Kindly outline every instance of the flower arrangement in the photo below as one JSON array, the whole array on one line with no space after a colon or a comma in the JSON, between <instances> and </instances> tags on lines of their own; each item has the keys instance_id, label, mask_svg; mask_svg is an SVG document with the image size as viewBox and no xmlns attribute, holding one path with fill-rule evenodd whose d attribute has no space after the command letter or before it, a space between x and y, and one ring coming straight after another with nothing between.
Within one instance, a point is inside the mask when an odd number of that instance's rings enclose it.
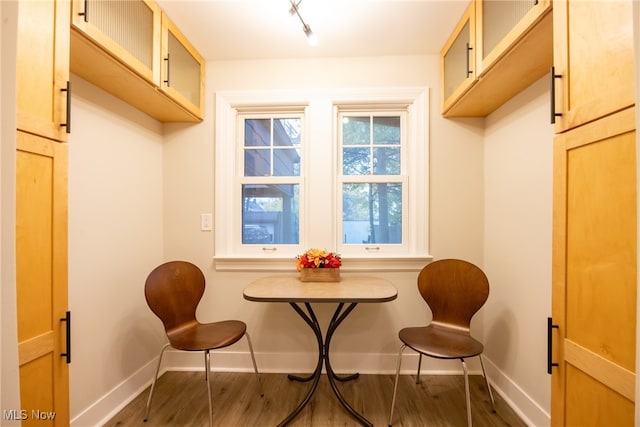
<instances>
[{"instance_id":1,"label":"flower arrangement","mask_svg":"<svg viewBox=\"0 0 640 427\"><path fill-rule=\"evenodd\" d=\"M297 271L301 271L306 268L321 268L336 269L340 267L342 263L340 255L321 249L313 248L308 250L304 254L296 256L296 265Z\"/></svg>"}]
</instances>

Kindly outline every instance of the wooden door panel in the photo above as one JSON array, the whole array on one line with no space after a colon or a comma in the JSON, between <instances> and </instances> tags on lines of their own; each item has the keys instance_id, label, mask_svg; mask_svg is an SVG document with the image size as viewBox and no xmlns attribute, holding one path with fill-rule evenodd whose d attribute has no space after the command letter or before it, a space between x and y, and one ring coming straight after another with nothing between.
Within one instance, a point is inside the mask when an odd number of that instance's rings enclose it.
<instances>
[{"instance_id":1,"label":"wooden door panel","mask_svg":"<svg viewBox=\"0 0 640 427\"><path fill-rule=\"evenodd\" d=\"M594 379L589 375L580 370L568 365L567 372L566 426L584 427L597 426L633 426L634 418L634 403Z\"/></svg>"},{"instance_id":2,"label":"wooden door panel","mask_svg":"<svg viewBox=\"0 0 640 427\"><path fill-rule=\"evenodd\" d=\"M53 1L19 1L17 49L17 124L19 129L31 132L60 141L67 141L66 127L61 125L67 123L67 111L66 106L68 93L66 91L69 74L70 5L68 0L57 0Z\"/></svg>"},{"instance_id":3,"label":"wooden door panel","mask_svg":"<svg viewBox=\"0 0 640 427\"><path fill-rule=\"evenodd\" d=\"M68 366L62 354L66 352L66 326L60 319L65 317L67 305L67 148L65 144L18 131L17 136L16 171L16 281L17 315L21 405L27 416L22 425L69 425Z\"/></svg>"},{"instance_id":4,"label":"wooden door panel","mask_svg":"<svg viewBox=\"0 0 640 427\"><path fill-rule=\"evenodd\" d=\"M559 328L553 357L559 362L552 375L551 425L587 426L632 425L635 399L637 235L635 124L635 109L630 108L559 135L555 138L554 186L553 289L552 316Z\"/></svg>"},{"instance_id":5,"label":"wooden door panel","mask_svg":"<svg viewBox=\"0 0 640 427\"><path fill-rule=\"evenodd\" d=\"M17 273L22 283L28 283L28 286L19 286L17 290L18 312L18 338L19 342L52 330L52 309L51 304L53 247L51 238L53 226L52 191L54 178L53 171L53 150L45 144L41 153L18 150L17 155L17 202L16 233Z\"/></svg>"},{"instance_id":6,"label":"wooden door panel","mask_svg":"<svg viewBox=\"0 0 640 427\"><path fill-rule=\"evenodd\" d=\"M636 263L635 133L628 132L623 134L573 148L567 154L567 251L566 338L630 370L635 370L635 328L629 325L635 325L636 289L635 267Z\"/></svg>"},{"instance_id":7,"label":"wooden door panel","mask_svg":"<svg viewBox=\"0 0 640 427\"><path fill-rule=\"evenodd\" d=\"M55 411L55 406L54 401L56 398L54 393L55 387L53 379L54 377L54 356L51 352L33 360L20 368L21 398L21 402L22 408L26 408L26 419L22 421L22 426L46 426L63 425L54 423L58 415Z\"/></svg>"},{"instance_id":8,"label":"wooden door panel","mask_svg":"<svg viewBox=\"0 0 640 427\"><path fill-rule=\"evenodd\" d=\"M606 1L559 0L553 2L554 26L554 59L555 73L561 77L556 79L557 91L556 111L563 113L556 120L556 132L561 132L589 122L633 105L634 101L634 84L632 0Z\"/></svg>"}]
</instances>

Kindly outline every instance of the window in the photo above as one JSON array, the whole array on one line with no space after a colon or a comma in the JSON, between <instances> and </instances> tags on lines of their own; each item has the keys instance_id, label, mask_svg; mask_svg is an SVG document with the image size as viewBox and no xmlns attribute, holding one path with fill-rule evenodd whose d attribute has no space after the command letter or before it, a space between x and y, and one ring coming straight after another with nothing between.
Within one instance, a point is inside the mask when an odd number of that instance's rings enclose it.
<instances>
[{"instance_id":1,"label":"window","mask_svg":"<svg viewBox=\"0 0 640 427\"><path fill-rule=\"evenodd\" d=\"M292 94L269 92L247 93L243 92L219 93L216 98L215 185L214 228L216 269L294 270L294 257L312 246L338 251L344 257L343 269L420 269L428 259L428 173L427 90L422 88L337 91L302 91Z\"/></svg>"},{"instance_id":2,"label":"window","mask_svg":"<svg viewBox=\"0 0 640 427\"><path fill-rule=\"evenodd\" d=\"M242 131L240 135L243 164L240 181L242 212L242 245L262 245L299 244L300 153L302 116L296 115L280 115L273 117L265 115L240 114L238 118Z\"/></svg>"},{"instance_id":3,"label":"window","mask_svg":"<svg viewBox=\"0 0 640 427\"><path fill-rule=\"evenodd\" d=\"M338 115L341 174L337 190L340 194L341 208L341 252L349 252L348 246L363 245L367 251L379 252L382 245L387 245L385 252L394 252L393 247L401 248L406 239L406 222L404 216L407 210L402 207L408 204L406 200L406 166L403 162L407 148L405 125L406 117L405 111L379 111L375 112L365 111L341 111Z\"/></svg>"}]
</instances>

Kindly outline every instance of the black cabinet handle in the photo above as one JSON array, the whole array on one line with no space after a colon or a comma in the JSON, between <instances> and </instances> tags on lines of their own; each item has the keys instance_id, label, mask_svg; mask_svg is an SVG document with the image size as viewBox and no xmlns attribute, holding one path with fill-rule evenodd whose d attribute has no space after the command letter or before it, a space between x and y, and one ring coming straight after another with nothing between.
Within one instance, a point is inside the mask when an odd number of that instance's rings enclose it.
<instances>
[{"instance_id":1,"label":"black cabinet handle","mask_svg":"<svg viewBox=\"0 0 640 427\"><path fill-rule=\"evenodd\" d=\"M67 97L66 102L66 122L59 125L66 128L66 133L69 134L71 133L71 82L67 81L66 88L59 89L63 92L66 92Z\"/></svg>"},{"instance_id":2,"label":"black cabinet handle","mask_svg":"<svg viewBox=\"0 0 640 427\"><path fill-rule=\"evenodd\" d=\"M66 311L65 317L59 319L62 322L66 322L66 349L65 353L61 353L60 356L66 358L66 363L69 364L71 363L71 315L70 311Z\"/></svg>"},{"instance_id":3,"label":"black cabinet handle","mask_svg":"<svg viewBox=\"0 0 640 427\"><path fill-rule=\"evenodd\" d=\"M556 117L562 116L562 113L557 113L555 110L555 102L556 104L555 95L555 79L563 77L555 73L555 67L551 66L551 115L550 113L551 120L551 124L555 124Z\"/></svg>"},{"instance_id":4,"label":"black cabinet handle","mask_svg":"<svg viewBox=\"0 0 640 427\"><path fill-rule=\"evenodd\" d=\"M466 56L466 61L467 77L469 77L473 72L470 68L470 51L474 50L473 49L467 41L466 46L467 51Z\"/></svg>"},{"instance_id":5,"label":"black cabinet handle","mask_svg":"<svg viewBox=\"0 0 640 427\"><path fill-rule=\"evenodd\" d=\"M548 337L547 366L547 373L552 375L552 368L560 366L558 365L560 364L552 362L553 353L552 348L552 329L558 329L559 327L558 325L554 325L551 317L548 317L547 328Z\"/></svg>"},{"instance_id":6,"label":"black cabinet handle","mask_svg":"<svg viewBox=\"0 0 640 427\"><path fill-rule=\"evenodd\" d=\"M166 77L167 77L165 81L163 82L167 84L167 86L170 86L170 55L171 54L167 53L167 57L163 59L166 61Z\"/></svg>"},{"instance_id":7,"label":"black cabinet handle","mask_svg":"<svg viewBox=\"0 0 640 427\"><path fill-rule=\"evenodd\" d=\"M78 13L79 16L83 16L85 22L88 22L88 16L87 12L88 0L84 0L84 11Z\"/></svg>"}]
</instances>

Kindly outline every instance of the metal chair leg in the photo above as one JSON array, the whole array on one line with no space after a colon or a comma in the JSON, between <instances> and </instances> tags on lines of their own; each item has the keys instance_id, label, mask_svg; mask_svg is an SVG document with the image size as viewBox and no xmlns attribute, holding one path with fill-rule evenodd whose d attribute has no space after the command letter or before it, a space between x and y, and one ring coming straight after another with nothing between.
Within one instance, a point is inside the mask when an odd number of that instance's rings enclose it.
<instances>
[{"instance_id":1,"label":"metal chair leg","mask_svg":"<svg viewBox=\"0 0 640 427\"><path fill-rule=\"evenodd\" d=\"M154 376L147 401L144 419L144 423L148 420L149 416L151 402L157 380L158 375L162 359L164 352L170 346L169 342L162 347L160 352L159 357Z\"/></svg>"},{"instance_id":2,"label":"metal chair leg","mask_svg":"<svg viewBox=\"0 0 640 427\"><path fill-rule=\"evenodd\" d=\"M400 369L401 369L402 357L403 352L406 347L407 346L403 344L400 348L398 356L397 366L395 378L393 395L388 425L392 427L392 422L395 403Z\"/></svg>"},{"instance_id":3,"label":"metal chair leg","mask_svg":"<svg viewBox=\"0 0 640 427\"><path fill-rule=\"evenodd\" d=\"M495 403L491 388L486 373L483 361L482 355L478 355L480 360L482 370L484 379L485 379L486 387L487 387L491 402L493 413L496 413Z\"/></svg>"},{"instance_id":4,"label":"metal chair leg","mask_svg":"<svg viewBox=\"0 0 640 427\"><path fill-rule=\"evenodd\" d=\"M258 383L260 392L260 396L263 397L264 395L263 387L260 376L257 366L253 349L251 341L249 334L245 331L245 335L247 339L250 351L250 353L254 369Z\"/></svg>"},{"instance_id":5,"label":"metal chair leg","mask_svg":"<svg viewBox=\"0 0 640 427\"><path fill-rule=\"evenodd\" d=\"M420 375L421 369L422 355L423 354L419 353L419 359L417 371L416 380L416 384L419 384L420 382Z\"/></svg>"},{"instance_id":6,"label":"metal chair leg","mask_svg":"<svg viewBox=\"0 0 640 427\"><path fill-rule=\"evenodd\" d=\"M205 350L204 354L205 358L205 378L207 389L208 396L209 418L209 427L213 427L212 404L211 388L210 379L210 354L209 350Z\"/></svg>"},{"instance_id":7,"label":"metal chair leg","mask_svg":"<svg viewBox=\"0 0 640 427\"><path fill-rule=\"evenodd\" d=\"M464 359L459 359L461 360L464 373L465 390L466 398L467 415L468 427L472 427L471 407L470 398L469 382L468 377L468 373L466 365Z\"/></svg>"}]
</instances>

